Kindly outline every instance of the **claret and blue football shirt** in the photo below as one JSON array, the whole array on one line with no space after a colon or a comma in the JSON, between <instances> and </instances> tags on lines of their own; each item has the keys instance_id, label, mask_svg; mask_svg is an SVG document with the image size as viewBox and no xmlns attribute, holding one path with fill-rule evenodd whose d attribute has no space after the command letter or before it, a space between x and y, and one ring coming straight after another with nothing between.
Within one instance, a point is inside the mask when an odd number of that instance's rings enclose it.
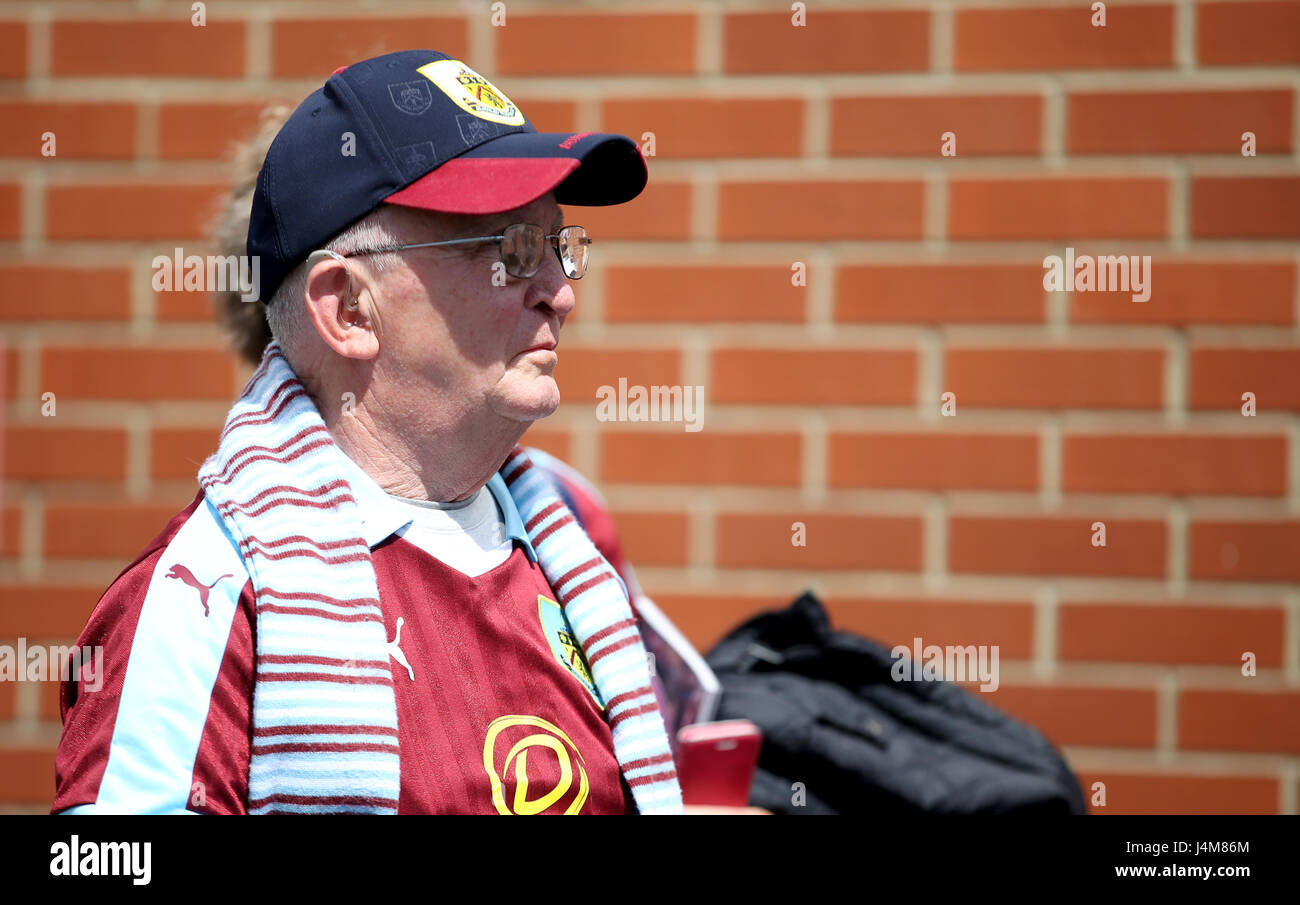
<instances>
[{"instance_id":1,"label":"claret and blue football shirt","mask_svg":"<svg viewBox=\"0 0 1300 905\"><path fill-rule=\"evenodd\" d=\"M401 766L400 813L624 814L634 807L613 752L610 729L583 655L539 566L515 506L499 475L462 505L413 504L391 497L350 461L349 479L359 506L379 588L397 704ZM201 491L109 586L77 643L104 646L104 674L100 691L74 677L60 688L64 731L57 755L54 811L246 814L256 652L256 623L252 587L242 560ZM618 571L626 573L612 521L586 485L559 468L553 472L597 545Z\"/></svg>"}]
</instances>

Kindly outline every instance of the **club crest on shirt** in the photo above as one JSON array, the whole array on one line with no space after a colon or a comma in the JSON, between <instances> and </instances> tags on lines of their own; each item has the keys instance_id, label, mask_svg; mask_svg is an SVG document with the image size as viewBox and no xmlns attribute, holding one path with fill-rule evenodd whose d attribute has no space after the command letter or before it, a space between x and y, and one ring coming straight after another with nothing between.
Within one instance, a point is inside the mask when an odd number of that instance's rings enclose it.
<instances>
[{"instance_id":1,"label":"club crest on shirt","mask_svg":"<svg viewBox=\"0 0 1300 905\"><path fill-rule=\"evenodd\" d=\"M539 616L543 632L557 660L586 688L601 709L605 707L596 689L587 662L577 639L573 634L561 607L557 602L539 594L538 599Z\"/></svg>"}]
</instances>

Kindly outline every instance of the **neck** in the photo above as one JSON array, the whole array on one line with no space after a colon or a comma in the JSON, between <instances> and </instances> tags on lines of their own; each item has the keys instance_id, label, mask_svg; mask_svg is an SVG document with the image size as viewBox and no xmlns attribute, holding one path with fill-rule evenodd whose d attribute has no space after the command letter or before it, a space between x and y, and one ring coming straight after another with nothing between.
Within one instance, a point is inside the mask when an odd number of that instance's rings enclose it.
<instances>
[{"instance_id":1,"label":"neck","mask_svg":"<svg viewBox=\"0 0 1300 905\"><path fill-rule=\"evenodd\" d=\"M486 484L518 442L526 426L513 421L483 426L476 430L448 425L446 429L423 430L417 438L384 429L362 407L326 423L339 447L386 492L403 498L441 502L457 502L468 498Z\"/></svg>"},{"instance_id":2,"label":"neck","mask_svg":"<svg viewBox=\"0 0 1300 905\"><path fill-rule=\"evenodd\" d=\"M316 392L307 387L337 445L387 493L409 499L449 502L465 500L485 485L519 441L529 424L505 419L489 411L441 410L436 404L418 412L388 409L367 393L343 410L340 393Z\"/></svg>"}]
</instances>

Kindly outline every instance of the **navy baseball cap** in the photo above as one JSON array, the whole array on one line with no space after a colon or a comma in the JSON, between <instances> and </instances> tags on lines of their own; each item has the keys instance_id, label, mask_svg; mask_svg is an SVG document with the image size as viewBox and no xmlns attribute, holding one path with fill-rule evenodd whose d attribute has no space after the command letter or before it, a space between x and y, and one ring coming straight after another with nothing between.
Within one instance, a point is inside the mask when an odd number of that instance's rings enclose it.
<instances>
[{"instance_id":1,"label":"navy baseball cap","mask_svg":"<svg viewBox=\"0 0 1300 905\"><path fill-rule=\"evenodd\" d=\"M649 173L637 143L625 136L606 133L539 133L506 95L465 64L433 50L410 50L383 55L341 68L293 112L271 144L256 183L247 238L247 255L260 257L260 299L267 303L288 273L324 243L383 202L453 214L491 214L522 207L552 190L560 204L601 206L628 202L643 190Z\"/></svg>"}]
</instances>

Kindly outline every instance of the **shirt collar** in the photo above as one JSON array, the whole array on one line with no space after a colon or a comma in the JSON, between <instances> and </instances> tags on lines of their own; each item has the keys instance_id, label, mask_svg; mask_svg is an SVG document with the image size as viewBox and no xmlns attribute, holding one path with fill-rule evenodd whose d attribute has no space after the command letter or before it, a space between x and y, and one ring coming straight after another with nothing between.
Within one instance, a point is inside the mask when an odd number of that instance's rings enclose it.
<instances>
[{"instance_id":1,"label":"shirt collar","mask_svg":"<svg viewBox=\"0 0 1300 905\"><path fill-rule=\"evenodd\" d=\"M534 563L538 562L537 555L526 532L525 527L514 500L510 494L504 480L499 472L495 472L486 485L496 500L505 518L505 529L508 536L521 542L530 561Z\"/></svg>"},{"instance_id":2,"label":"shirt collar","mask_svg":"<svg viewBox=\"0 0 1300 905\"><path fill-rule=\"evenodd\" d=\"M411 523L412 519L404 507L392 500L376 481L340 450L346 479L350 485L360 513L363 539L371 549ZM504 516L507 536L522 543L531 562L537 563L536 553L528 537L516 505L499 473L494 473L486 484Z\"/></svg>"}]
</instances>

